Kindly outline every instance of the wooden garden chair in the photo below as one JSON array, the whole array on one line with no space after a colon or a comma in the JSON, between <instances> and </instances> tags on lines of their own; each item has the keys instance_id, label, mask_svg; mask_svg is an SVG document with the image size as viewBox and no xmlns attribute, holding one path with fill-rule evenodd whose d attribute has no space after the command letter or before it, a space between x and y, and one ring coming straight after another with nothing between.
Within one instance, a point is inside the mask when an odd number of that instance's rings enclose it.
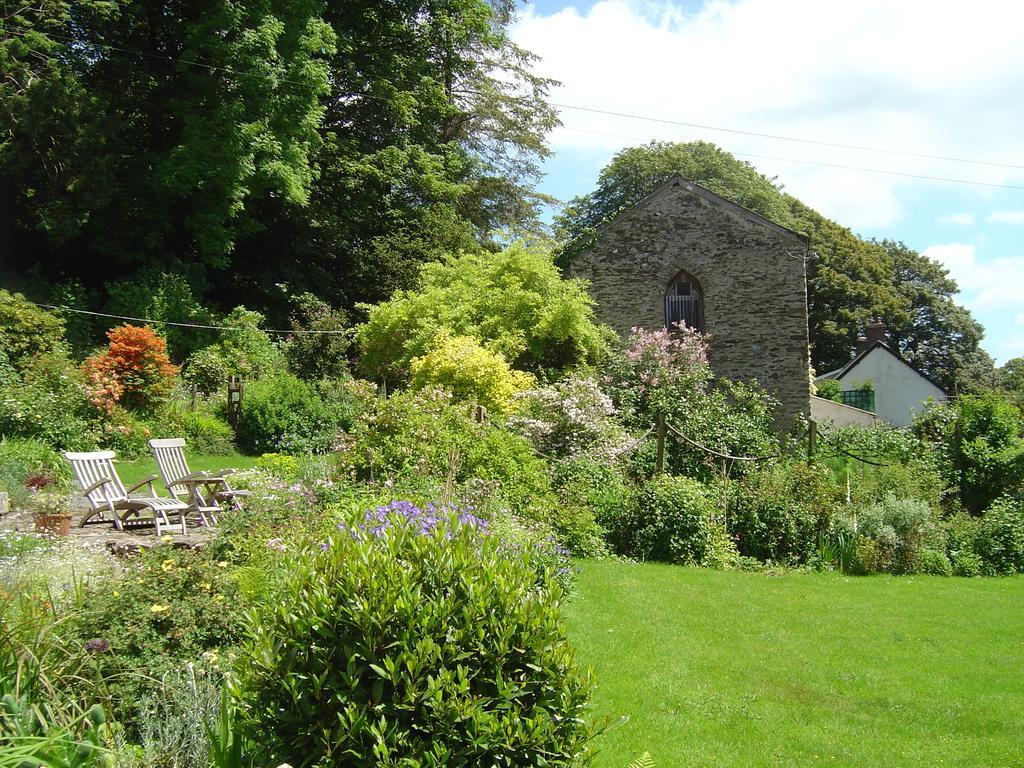
<instances>
[{"instance_id":1,"label":"wooden garden chair","mask_svg":"<svg viewBox=\"0 0 1024 768\"><path fill-rule=\"evenodd\" d=\"M67 452L64 455L70 463L75 477L84 495L90 504L91 510L80 523L83 527L88 524L111 523L118 530L131 530L153 526L158 536L166 529L179 528L182 535L187 533L185 516L188 506L177 499L157 496L153 483L158 478L155 474L126 489L114 466L115 453L111 451ZM142 486L148 486L149 496L132 496ZM178 525L172 526L168 516L176 513L179 517ZM142 517L147 511L151 517Z\"/></svg>"},{"instance_id":2,"label":"wooden garden chair","mask_svg":"<svg viewBox=\"0 0 1024 768\"><path fill-rule=\"evenodd\" d=\"M244 498L250 495L248 491L236 490L230 486L227 477L237 470L227 469L216 472L190 472L184 453L185 438L151 439L149 444L165 486L170 494L188 505L190 511L197 513L205 525L216 524L225 504L230 508L238 508Z\"/></svg>"}]
</instances>

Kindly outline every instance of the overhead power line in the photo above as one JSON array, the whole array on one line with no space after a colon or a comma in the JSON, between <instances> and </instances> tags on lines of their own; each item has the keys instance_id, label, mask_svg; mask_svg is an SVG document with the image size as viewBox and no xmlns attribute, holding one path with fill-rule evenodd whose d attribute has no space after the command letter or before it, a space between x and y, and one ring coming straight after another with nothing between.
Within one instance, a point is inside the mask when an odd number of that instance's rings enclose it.
<instances>
[{"instance_id":1,"label":"overhead power line","mask_svg":"<svg viewBox=\"0 0 1024 768\"><path fill-rule=\"evenodd\" d=\"M556 102L549 103L556 108L704 130L810 145L932 160L1015 170L1024 170L1024 165L943 155L938 155L864 145L850 144L726 127L618 111L589 106ZM213 65L185 58L131 49L94 41L84 41L86 45L141 57L169 61L241 77L267 78L265 73L239 71L231 67ZM888 171L836 165L852 170L907 176L917 178L1016 189L1022 188L974 181L904 174ZM50 37L76 43L83 42L77 38L55 33L47 33ZM307 83L283 77L275 76L276 81L306 87ZM351 94L355 97L388 101L385 97L364 93ZM776 159L788 162L815 164L807 161L764 157L762 159ZM24 35L25 31L8 29L8 33Z\"/></svg>"},{"instance_id":2,"label":"overhead power line","mask_svg":"<svg viewBox=\"0 0 1024 768\"><path fill-rule=\"evenodd\" d=\"M1020 170L1024 170L1024 165L929 154L859 145L810 139L695 123L677 120L641 115L583 106L551 102L552 106L560 108L631 119L733 134L804 144L918 158Z\"/></svg>"},{"instance_id":3,"label":"overhead power line","mask_svg":"<svg viewBox=\"0 0 1024 768\"><path fill-rule=\"evenodd\" d=\"M38 307L58 311L151 324L210 330L243 331L250 329L237 327L168 321L148 318L133 317L78 309L65 306L44 304L35 302L28 302ZM258 329L267 334L303 335L341 335L350 334L349 330L322 330L300 329L292 330L270 329Z\"/></svg>"},{"instance_id":4,"label":"overhead power line","mask_svg":"<svg viewBox=\"0 0 1024 768\"><path fill-rule=\"evenodd\" d=\"M884 154L1017 170L1024 170L1024 165L929 154L801 138L648 116L556 102L551 105L559 108L691 128L811 145L871 152ZM1024 191L1024 186L911 173L829 162L804 160L732 151L734 155L772 161L838 169L930 181ZM241 71L233 68L207 64L189 59L135 50L92 41L89 45L141 57L170 61L236 76L265 78L265 74ZM649 140L602 132L564 127L571 131L611 136L638 141ZM302 86L309 84L277 76L277 81ZM356 95L362 98L386 100L373 94L360 93ZM77 41L72 37L49 33L53 37L70 41ZM16 34L25 34L19 30L11 30ZM290 333L290 331L275 331L279 333Z\"/></svg>"},{"instance_id":5,"label":"overhead power line","mask_svg":"<svg viewBox=\"0 0 1024 768\"><path fill-rule=\"evenodd\" d=\"M843 164L804 160L733 151L729 154L741 157L748 157L758 159L856 171L868 173L879 174L949 183L953 183L1024 191L1024 186L1003 184L964 179L934 176ZM633 136L561 126L565 130L582 133L605 136L633 141L645 141L650 140Z\"/></svg>"}]
</instances>

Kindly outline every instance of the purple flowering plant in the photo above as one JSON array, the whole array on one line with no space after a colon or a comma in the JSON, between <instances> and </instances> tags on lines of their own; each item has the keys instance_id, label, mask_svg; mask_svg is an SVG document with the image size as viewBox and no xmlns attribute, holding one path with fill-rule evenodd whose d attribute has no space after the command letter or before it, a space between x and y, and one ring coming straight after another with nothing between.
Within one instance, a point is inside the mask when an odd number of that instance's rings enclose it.
<instances>
[{"instance_id":1,"label":"purple flowering plant","mask_svg":"<svg viewBox=\"0 0 1024 768\"><path fill-rule=\"evenodd\" d=\"M359 530L379 538L385 535L396 525L406 525L424 535L431 535L440 528L446 528L450 537L452 528L468 527L476 530L483 534L489 533L489 527L487 522L474 514L469 508L461 509L452 502L427 503L422 506L407 500L396 500L367 511L362 525Z\"/></svg>"}]
</instances>

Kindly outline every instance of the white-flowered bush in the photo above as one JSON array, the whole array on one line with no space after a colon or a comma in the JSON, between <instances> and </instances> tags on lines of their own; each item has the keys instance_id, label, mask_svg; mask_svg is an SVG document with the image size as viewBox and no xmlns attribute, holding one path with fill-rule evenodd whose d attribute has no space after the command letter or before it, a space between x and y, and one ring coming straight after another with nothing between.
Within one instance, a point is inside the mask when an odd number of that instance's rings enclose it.
<instances>
[{"instance_id":1,"label":"white-flowered bush","mask_svg":"<svg viewBox=\"0 0 1024 768\"><path fill-rule=\"evenodd\" d=\"M629 435L618 421L616 409L610 397L603 392L594 378L578 375L572 375L550 386L525 392L520 395L518 413L508 419L509 428L530 440L538 451L549 457L570 458L588 457L603 462L609 462L629 447L631 443Z\"/></svg>"}]
</instances>

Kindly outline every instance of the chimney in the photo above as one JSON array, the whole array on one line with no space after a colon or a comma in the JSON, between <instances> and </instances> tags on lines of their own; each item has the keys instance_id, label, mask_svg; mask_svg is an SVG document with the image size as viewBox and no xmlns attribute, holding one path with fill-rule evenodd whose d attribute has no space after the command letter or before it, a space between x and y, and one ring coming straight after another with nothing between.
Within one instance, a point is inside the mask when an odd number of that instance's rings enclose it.
<instances>
[{"instance_id":1,"label":"chimney","mask_svg":"<svg viewBox=\"0 0 1024 768\"><path fill-rule=\"evenodd\" d=\"M863 335L859 335L856 340L855 353L859 355L866 351L869 345L867 337Z\"/></svg>"},{"instance_id":2,"label":"chimney","mask_svg":"<svg viewBox=\"0 0 1024 768\"><path fill-rule=\"evenodd\" d=\"M866 348L879 341L885 343L887 340L887 328L883 321L876 319L865 327L864 334L866 338Z\"/></svg>"}]
</instances>

